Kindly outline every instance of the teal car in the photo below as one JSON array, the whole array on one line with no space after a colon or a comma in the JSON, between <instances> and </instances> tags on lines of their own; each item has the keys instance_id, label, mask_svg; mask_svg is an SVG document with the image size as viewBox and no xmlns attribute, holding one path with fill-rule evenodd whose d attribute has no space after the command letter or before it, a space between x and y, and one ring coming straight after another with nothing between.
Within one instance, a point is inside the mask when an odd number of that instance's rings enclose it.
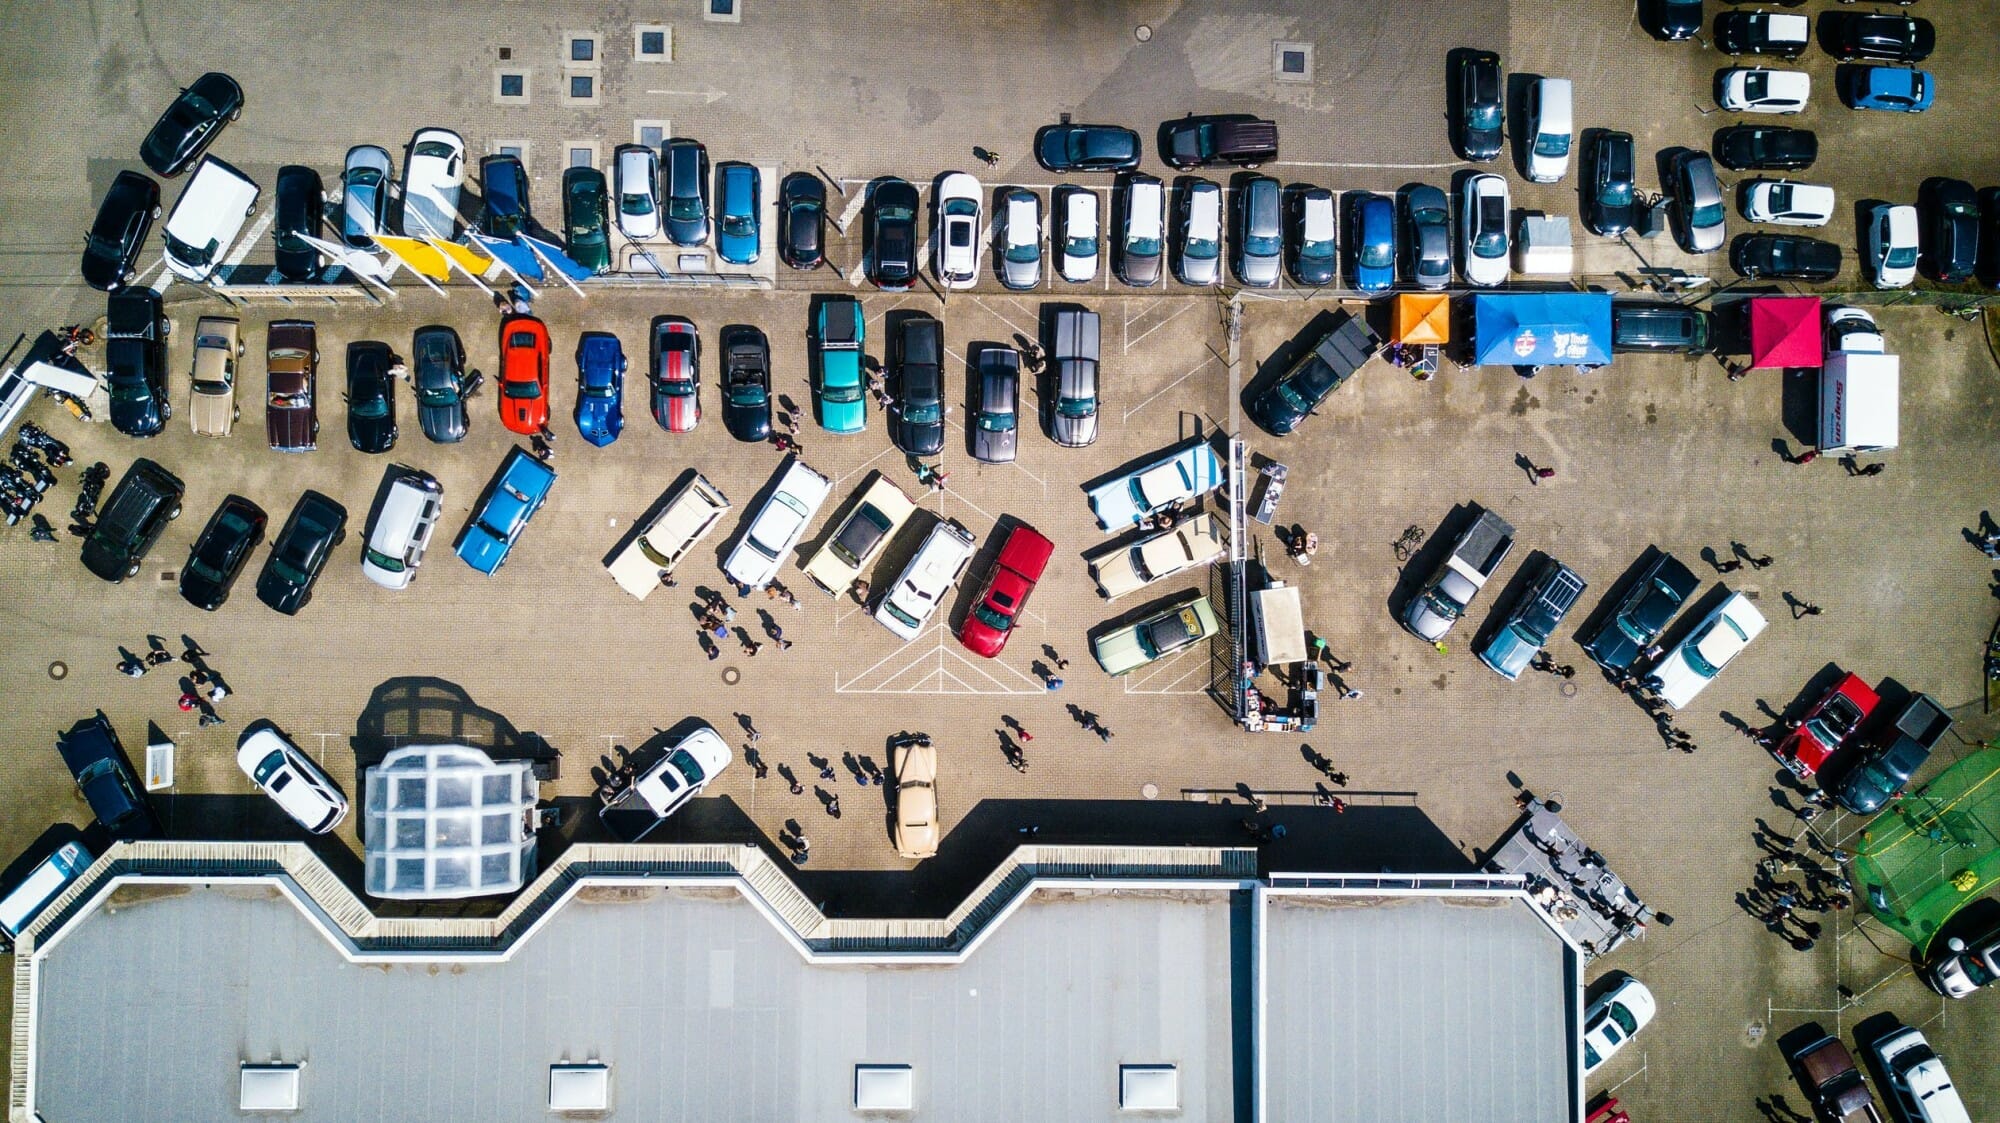
<instances>
[{"instance_id":1,"label":"teal car","mask_svg":"<svg viewBox=\"0 0 2000 1123\"><path fill-rule=\"evenodd\" d=\"M1220 632L1219 618L1207 596L1194 596L1173 603L1133 624L1109 632L1097 638L1092 646L1094 656L1106 673L1115 677L1123 675L1189 647Z\"/></svg>"},{"instance_id":2,"label":"teal car","mask_svg":"<svg viewBox=\"0 0 2000 1123\"><path fill-rule=\"evenodd\" d=\"M860 302L852 297L835 297L824 300L819 307L815 329L818 345L814 392L817 401L819 425L828 432L839 434L860 433L865 427L866 414L862 374L864 322Z\"/></svg>"}]
</instances>

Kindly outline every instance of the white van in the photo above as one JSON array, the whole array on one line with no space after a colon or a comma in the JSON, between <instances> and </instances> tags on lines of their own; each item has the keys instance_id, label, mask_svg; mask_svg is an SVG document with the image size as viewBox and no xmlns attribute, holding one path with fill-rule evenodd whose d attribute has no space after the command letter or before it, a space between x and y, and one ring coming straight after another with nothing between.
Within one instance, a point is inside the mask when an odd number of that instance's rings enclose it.
<instances>
[{"instance_id":1,"label":"white van","mask_svg":"<svg viewBox=\"0 0 2000 1123\"><path fill-rule=\"evenodd\" d=\"M442 511L442 485L428 473L416 470L398 471L368 534L362 555L361 567L368 579L387 589L404 589L411 583L427 549Z\"/></svg>"},{"instance_id":2,"label":"white van","mask_svg":"<svg viewBox=\"0 0 2000 1123\"><path fill-rule=\"evenodd\" d=\"M17 938L42 909L87 869L95 859L91 852L80 843L74 841L65 844L37 866L22 883L0 900L0 931L9 942Z\"/></svg>"},{"instance_id":3,"label":"white van","mask_svg":"<svg viewBox=\"0 0 2000 1123\"><path fill-rule=\"evenodd\" d=\"M1532 182L1549 183L1560 181L1567 172L1573 132L1572 81L1560 78L1541 78L1532 84L1528 92L1527 119L1529 134L1528 177Z\"/></svg>"},{"instance_id":4,"label":"white van","mask_svg":"<svg viewBox=\"0 0 2000 1123\"><path fill-rule=\"evenodd\" d=\"M1818 449L1823 453L1835 454L1881 452L1897 447L1899 436L1899 356L1837 350L1827 355L1821 373Z\"/></svg>"},{"instance_id":5,"label":"white van","mask_svg":"<svg viewBox=\"0 0 2000 1123\"><path fill-rule=\"evenodd\" d=\"M255 212L261 187L232 166L211 155L204 157L178 199L164 229L165 261L173 273L198 284L208 280L234 243L249 216Z\"/></svg>"},{"instance_id":6,"label":"white van","mask_svg":"<svg viewBox=\"0 0 2000 1123\"><path fill-rule=\"evenodd\" d=\"M975 551L975 540L969 532L951 522L940 522L933 529L894 585L882 599L875 612L875 618L896 635L907 641L916 637L941 600L960 576Z\"/></svg>"},{"instance_id":7,"label":"white van","mask_svg":"<svg viewBox=\"0 0 2000 1123\"><path fill-rule=\"evenodd\" d=\"M725 494L698 473L667 502L658 516L605 565L619 586L642 601L659 587L662 574L671 572L689 551L718 524L731 505Z\"/></svg>"}]
</instances>

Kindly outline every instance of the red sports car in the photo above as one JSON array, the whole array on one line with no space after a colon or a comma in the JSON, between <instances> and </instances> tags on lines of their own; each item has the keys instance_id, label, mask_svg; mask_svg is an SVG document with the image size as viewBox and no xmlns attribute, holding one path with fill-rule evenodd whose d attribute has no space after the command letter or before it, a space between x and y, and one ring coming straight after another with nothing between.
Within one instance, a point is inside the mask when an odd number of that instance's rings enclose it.
<instances>
[{"instance_id":1,"label":"red sports car","mask_svg":"<svg viewBox=\"0 0 2000 1123\"><path fill-rule=\"evenodd\" d=\"M1879 694L1852 672L1845 674L1778 746L1777 755L1787 768L1805 779L1813 776L1865 720L1879 702Z\"/></svg>"},{"instance_id":2,"label":"red sports car","mask_svg":"<svg viewBox=\"0 0 2000 1123\"><path fill-rule=\"evenodd\" d=\"M990 658L1000 654L1018 617L1053 554L1054 544L1031 527L1021 523L1010 531L977 602L964 619L959 632L960 641L975 654Z\"/></svg>"},{"instance_id":3,"label":"red sports car","mask_svg":"<svg viewBox=\"0 0 2000 1123\"><path fill-rule=\"evenodd\" d=\"M500 391L498 398L502 423L510 431L525 435L537 434L547 426L550 414L550 339L545 323L532 315L509 315L501 321Z\"/></svg>"}]
</instances>

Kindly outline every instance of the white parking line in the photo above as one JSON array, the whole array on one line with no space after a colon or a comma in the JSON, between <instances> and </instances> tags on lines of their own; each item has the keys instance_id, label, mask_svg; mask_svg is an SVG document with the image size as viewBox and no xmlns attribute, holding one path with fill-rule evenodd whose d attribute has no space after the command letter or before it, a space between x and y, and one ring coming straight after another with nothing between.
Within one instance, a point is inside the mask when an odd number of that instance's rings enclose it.
<instances>
[{"instance_id":1,"label":"white parking line","mask_svg":"<svg viewBox=\"0 0 2000 1123\"><path fill-rule=\"evenodd\" d=\"M258 217L247 233L243 236L226 259L221 263L221 267L232 269L241 263L264 233L273 224L275 217L275 204Z\"/></svg>"},{"instance_id":2,"label":"white parking line","mask_svg":"<svg viewBox=\"0 0 2000 1123\"><path fill-rule=\"evenodd\" d=\"M1157 398L1217 360L1213 354L1209 354L1198 364L1154 393L1124 410L1121 416L1121 421L1127 421L1135 414Z\"/></svg>"},{"instance_id":3,"label":"white parking line","mask_svg":"<svg viewBox=\"0 0 2000 1123\"><path fill-rule=\"evenodd\" d=\"M1405 170L1422 170L1465 167L1460 160L1440 163L1389 163L1343 162L1279 161L1273 161L1271 166L1282 167L1304 167Z\"/></svg>"}]
</instances>

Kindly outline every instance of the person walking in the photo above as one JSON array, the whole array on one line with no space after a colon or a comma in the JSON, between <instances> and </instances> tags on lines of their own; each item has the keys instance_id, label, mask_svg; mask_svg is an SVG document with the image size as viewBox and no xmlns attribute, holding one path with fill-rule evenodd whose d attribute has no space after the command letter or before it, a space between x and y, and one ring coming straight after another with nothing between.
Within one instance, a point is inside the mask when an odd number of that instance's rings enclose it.
<instances>
[{"instance_id":1,"label":"person walking","mask_svg":"<svg viewBox=\"0 0 2000 1123\"><path fill-rule=\"evenodd\" d=\"M828 814L835 819L841 818L840 798L836 792L830 795L826 803L826 809Z\"/></svg>"},{"instance_id":2,"label":"person walking","mask_svg":"<svg viewBox=\"0 0 2000 1123\"><path fill-rule=\"evenodd\" d=\"M1794 610L1794 620L1806 617L1815 617L1823 614L1823 609L1816 604L1808 602L1801 602Z\"/></svg>"},{"instance_id":3,"label":"person walking","mask_svg":"<svg viewBox=\"0 0 2000 1123\"><path fill-rule=\"evenodd\" d=\"M1742 569L1745 563L1742 559L1733 558L1716 563L1716 571L1720 574L1732 573Z\"/></svg>"},{"instance_id":4,"label":"person walking","mask_svg":"<svg viewBox=\"0 0 2000 1123\"><path fill-rule=\"evenodd\" d=\"M1754 570L1760 570L1768 568L1774 564L1775 560L1773 556L1767 554L1748 558L1748 562Z\"/></svg>"},{"instance_id":5,"label":"person walking","mask_svg":"<svg viewBox=\"0 0 2000 1123\"><path fill-rule=\"evenodd\" d=\"M1062 678L1051 676L1045 681L1045 689L1049 692L1053 692L1058 691L1062 688L1064 680Z\"/></svg>"},{"instance_id":6,"label":"person walking","mask_svg":"<svg viewBox=\"0 0 2000 1123\"><path fill-rule=\"evenodd\" d=\"M1810 464L1820 456L1820 451L1816 448L1806 450L1791 460L1791 464L1800 465Z\"/></svg>"}]
</instances>

